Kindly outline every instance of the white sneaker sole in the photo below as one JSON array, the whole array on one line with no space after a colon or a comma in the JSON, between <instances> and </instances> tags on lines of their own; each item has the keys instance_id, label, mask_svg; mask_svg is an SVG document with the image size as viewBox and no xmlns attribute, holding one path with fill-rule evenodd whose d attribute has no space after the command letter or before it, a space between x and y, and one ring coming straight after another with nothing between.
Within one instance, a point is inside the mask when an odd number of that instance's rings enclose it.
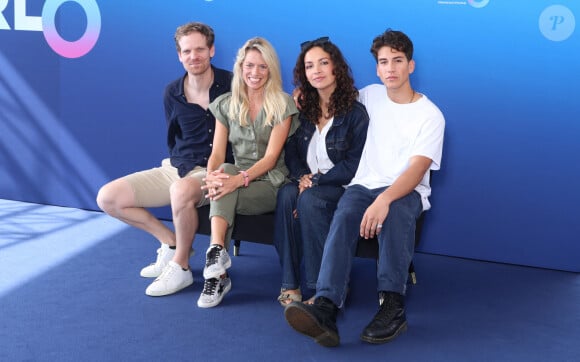
<instances>
[{"instance_id":1,"label":"white sneaker sole","mask_svg":"<svg viewBox=\"0 0 580 362\"><path fill-rule=\"evenodd\" d=\"M156 283L154 282L146 289L145 294L149 296L153 296L153 297L170 295L175 293L193 284L193 280L190 280L186 282L171 289L160 290L156 290L152 288L151 287Z\"/></svg>"},{"instance_id":2,"label":"white sneaker sole","mask_svg":"<svg viewBox=\"0 0 580 362\"><path fill-rule=\"evenodd\" d=\"M227 269L231 268L231 258L229 258L226 263L225 265L215 264L212 265L208 268L204 268L203 272L203 276L205 280L206 279L218 278L225 273Z\"/></svg>"},{"instance_id":3,"label":"white sneaker sole","mask_svg":"<svg viewBox=\"0 0 580 362\"><path fill-rule=\"evenodd\" d=\"M162 268L161 271L155 271L154 269L155 263L153 263L148 266L142 269L140 273L140 276L144 278L156 278L161 274Z\"/></svg>"}]
</instances>

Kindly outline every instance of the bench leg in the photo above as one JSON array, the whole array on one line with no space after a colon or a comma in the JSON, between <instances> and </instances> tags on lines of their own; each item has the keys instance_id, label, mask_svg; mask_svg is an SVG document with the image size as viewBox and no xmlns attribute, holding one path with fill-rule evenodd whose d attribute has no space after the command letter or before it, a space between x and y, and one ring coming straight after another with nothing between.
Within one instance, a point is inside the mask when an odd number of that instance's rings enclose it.
<instances>
[{"instance_id":1,"label":"bench leg","mask_svg":"<svg viewBox=\"0 0 580 362\"><path fill-rule=\"evenodd\" d=\"M239 252L241 241L239 240L234 240L234 256L239 256Z\"/></svg>"},{"instance_id":2,"label":"bench leg","mask_svg":"<svg viewBox=\"0 0 580 362\"><path fill-rule=\"evenodd\" d=\"M415 271L413 262L412 261L409 267L409 276L412 284L415 285L417 284L417 280Z\"/></svg>"}]
</instances>

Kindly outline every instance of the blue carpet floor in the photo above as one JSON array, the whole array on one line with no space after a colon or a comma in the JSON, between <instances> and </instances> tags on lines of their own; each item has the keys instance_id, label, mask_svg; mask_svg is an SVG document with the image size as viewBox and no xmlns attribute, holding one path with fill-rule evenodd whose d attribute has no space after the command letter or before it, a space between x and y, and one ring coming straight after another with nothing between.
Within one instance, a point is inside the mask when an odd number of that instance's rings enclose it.
<instances>
[{"instance_id":1,"label":"blue carpet floor","mask_svg":"<svg viewBox=\"0 0 580 362\"><path fill-rule=\"evenodd\" d=\"M282 309L275 300L279 289L280 271L274 247L242 242L241 255L233 258L231 273L233 288L217 308L201 309L195 305L202 287L203 254L209 242L206 236L197 237L194 246L198 252L190 260L195 280L192 286L172 296L153 298L143 294L150 280L139 277L139 270L154 259L157 244L150 236L98 212L0 200L0 361L364 361L580 361L580 274L474 261L419 253L415 259L419 282L409 290L407 300L408 331L392 342L384 345L369 345L359 340L359 333L376 312L375 267L373 260L357 259L354 266L349 299L338 320L342 344L337 348L324 348L290 329L283 317Z\"/></svg>"}]
</instances>

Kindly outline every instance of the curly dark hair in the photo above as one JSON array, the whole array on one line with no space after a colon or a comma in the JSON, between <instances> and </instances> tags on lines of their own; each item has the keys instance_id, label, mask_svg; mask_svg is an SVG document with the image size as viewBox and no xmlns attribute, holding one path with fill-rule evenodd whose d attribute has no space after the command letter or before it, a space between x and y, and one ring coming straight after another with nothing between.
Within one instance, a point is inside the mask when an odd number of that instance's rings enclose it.
<instances>
[{"instance_id":1,"label":"curly dark hair","mask_svg":"<svg viewBox=\"0 0 580 362\"><path fill-rule=\"evenodd\" d=\"M307 52L314 47L319 47L329 54L333 65L333 73L336 78L336 87L331 96L328 111L330 115L343 115L350 111L353 104L358 98L358 91L355 87L351 69L342 54L339 48L327 38L320 38L321 40L312 41L303 43L301 51L297 59L293 72L294 78L293 82L300 92L299 103L302 115L315 124L319 124L319 119L322 115L322 111L320 107L317 89L312 86L306 77L304 59Z\"/></svg>"},{"instance_id":2,"label":"curly dark hair","mask_svg":"<svg viewBox=\"0 0 580 362\"><path fill-rule=\"evenodd\" d=\"M378 53L381 48L386 46L396 50L404 53L408 61L412 60L414 51L413 44L409 37L405 33L388 28L385 32L381 34L374 38L370 51L377 62L378 62Z\"/></svg>"}]
</instances>

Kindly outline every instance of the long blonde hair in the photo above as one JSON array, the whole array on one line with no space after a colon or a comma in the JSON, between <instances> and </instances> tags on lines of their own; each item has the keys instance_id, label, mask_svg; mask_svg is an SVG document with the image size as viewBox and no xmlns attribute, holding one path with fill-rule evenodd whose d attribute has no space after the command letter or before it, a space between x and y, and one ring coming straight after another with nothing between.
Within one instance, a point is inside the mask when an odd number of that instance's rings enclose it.
<instances>
[{"instance_id":1,"label":"long blonde hair","mask_svg":"<svg viewBox=\"0 0 580 362\"><path fill-rule=\"evenodd\" d=\"M243 63L247 54L251 50L255 50L260 52L268 68L269 72L268 80L264 86L264 93L263 106L265 114L265 122L264 126L272 126L283 121L284 113L286 109L286 101L283 95L282 83L279 60L275 50L269 42L263 38L259 37L255 37L248 40L238 51L233 71L232 90L232 96L228 114L231 119L239 119L241 126L247 126L249 113L249 99L246 85L243 78L242 73Z\"/></svg>"}]
</instances>

